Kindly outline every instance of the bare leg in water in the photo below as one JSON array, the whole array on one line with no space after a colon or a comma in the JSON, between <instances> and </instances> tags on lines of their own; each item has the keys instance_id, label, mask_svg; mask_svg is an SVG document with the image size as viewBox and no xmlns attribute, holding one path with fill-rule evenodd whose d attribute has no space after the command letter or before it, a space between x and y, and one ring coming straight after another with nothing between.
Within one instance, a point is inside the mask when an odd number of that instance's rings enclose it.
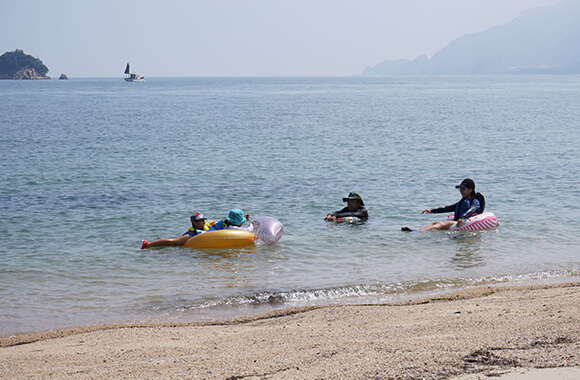
<instances>
[{"instance_id":1,"label":"bare leg in water","mask_svg":"<svg viewBox=\"0 0 580 380\"><path fill-rule=\"evenodd\" d=\"M442 221L436 221L428 225L421 228L419 229L422 230L447 230L456 223L455 221L451 220L446 220Z\"/></svg>"}]
</instances>

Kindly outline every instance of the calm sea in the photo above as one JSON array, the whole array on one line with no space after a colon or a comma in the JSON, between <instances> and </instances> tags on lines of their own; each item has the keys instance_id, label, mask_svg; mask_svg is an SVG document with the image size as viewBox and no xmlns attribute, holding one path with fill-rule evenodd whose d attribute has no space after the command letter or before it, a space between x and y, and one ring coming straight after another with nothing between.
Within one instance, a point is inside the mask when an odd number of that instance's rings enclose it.
<instances>
[{"instance_id":1,"label":"calm sea","mask_svg":"<svg viewBox=\"0 0 580 380\"><path fill-rule=\"evenodd\" d=\"M293 306L334 303L391 302L474 285L578 280L580 273L580 76L504 76L498 77L318 78L149 78L143 83L125 83L121 78L36 81L0 81L0 336L74 326L137 321L184 321L227 318ZM272 216L284 223L286 233L275 246L206 252L183 248L140 250L141 239L176 238L188 228L190 214L196 210L218 221L236 206L256 216ZM423 209L455 203L461 197L454 186L466 177L472 177L487 200L487 210L495 213L501 224L497 230L456 236L445 232L403 233L400 226L420 227L442 216L419 214ZM354 189L362 195L372 218L363 225L339 225L323 222L324 215L345 206L341 199Z\"/></svg>"}]
</instances>

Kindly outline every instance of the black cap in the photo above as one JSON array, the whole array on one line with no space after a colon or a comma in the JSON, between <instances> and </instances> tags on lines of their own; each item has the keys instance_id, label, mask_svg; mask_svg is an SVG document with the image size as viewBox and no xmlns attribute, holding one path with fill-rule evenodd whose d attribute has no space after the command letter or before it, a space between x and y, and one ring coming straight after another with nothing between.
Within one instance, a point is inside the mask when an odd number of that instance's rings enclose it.
<instances>
[{"instance_id":1,"label":"black cap","mask_svg":"<svg viewBox=\"0 0 580 380\"><path fill-rule=\"evenodd\" d=\"M469 178L467 178L463 180L460 185L455 186L455 188L464 188L475 189L475 184L473 180Z\"/></svg>"},{"instance_id":2,"label":"black cap","mask_svg":"<svg viewBox=\"0 0 580 380\"><path fill-rule=\"evenodd\" d=\"M349 200L356 200L360 201L362 207L363 205L364 207L364 203L361 197L358 193L354 192L350 192L348 196L343 198L343 201L346 202Z\"/></svg>"}]
</instances>

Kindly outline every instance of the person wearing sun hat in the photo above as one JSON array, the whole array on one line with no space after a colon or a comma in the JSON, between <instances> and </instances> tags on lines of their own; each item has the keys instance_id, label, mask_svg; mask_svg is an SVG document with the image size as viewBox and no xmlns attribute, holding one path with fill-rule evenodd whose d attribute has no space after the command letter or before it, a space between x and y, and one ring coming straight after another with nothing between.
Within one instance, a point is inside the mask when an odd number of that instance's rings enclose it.
<instances>
[{"instance_id":1,"label":"person wearing sun hat","mask_svg":"<svg viewBox=\"0 0 580 380\"><path fill-rule=\"evenodd\" d=\"M161 239L150 242L143 240L141 249L145 249L154 247L169 246L180 246L184 244L190 238L206 231L210 228L213 223L207 220L204 215L198 212L194 212L190 218L192 225L183 235L177 238L171 239Z\"/></svg>"},{"instance_id":2,"label":"person wearing sun hat","mask_svg":"<svg viewBox=\"0 0 580 380\"><path fill-rule=\"evenodd\" d=\"M443 213L454 212L454 216L453 220L446 220L436 221L428 225L421 228L420 230L447 230L456 223L459 228L465 219L467 219L473 215L483 213L485 206L485 200L484 195L475 191L475 182L470 178L466 178L459 184L454 187L460 191L462 197L457 203L447 206L423 210L421 214L432 213ZM402 227L401 231L413 231L408 227Z\"/></svg>"},{"instance_id":3,"label":"person wearing sun hat","mask_svg":"<svg viewBox=\"0 0 580 380\"><path fill-rule=\"evenodd\" d=\"M246 214L240 209L232 209L229 213L227 218L219 221L214 224L208 231L227 229L244 229L250 231L253 229L251 224L247 227L243 227L243 224L250 220L250 214Z\"/></svg>"},{"instance_id":4,"label":"person wearing sun hat","mask_svg":"<svg viewBox=\"0 0 580 380\"><path fill-rule=\"evenodd\" d=\"M365 207L364 202L361 196L356 192L350 192L347 197L343 197L343 202L347 202L347 206L340 210L329 214L328 213L324 220L331 222L336 222L341 220L342 218L351 217L357 218L364 221L368 219L368 212Z\"/></svg>"}]
</instances>

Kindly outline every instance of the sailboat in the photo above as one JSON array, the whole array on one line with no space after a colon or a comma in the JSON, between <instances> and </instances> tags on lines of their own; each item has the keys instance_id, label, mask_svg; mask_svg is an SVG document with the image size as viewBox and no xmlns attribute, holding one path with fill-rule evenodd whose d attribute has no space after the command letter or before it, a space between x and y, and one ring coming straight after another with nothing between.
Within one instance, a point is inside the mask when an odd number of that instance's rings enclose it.
<instances>
[{"instance_id":1,"label":"sailboat","mask_svg":"<svg viewBox=\"0 0 580 380\"><path fill-rule=\"evenodd\" d=\"M123 79L128 82L144 82L145 78L144 76L141 76L135 73L131 73L130 70L130 65L131 64L127 63L126 68L124 74L129 75Z\"/></svg>"}]
</instances>

